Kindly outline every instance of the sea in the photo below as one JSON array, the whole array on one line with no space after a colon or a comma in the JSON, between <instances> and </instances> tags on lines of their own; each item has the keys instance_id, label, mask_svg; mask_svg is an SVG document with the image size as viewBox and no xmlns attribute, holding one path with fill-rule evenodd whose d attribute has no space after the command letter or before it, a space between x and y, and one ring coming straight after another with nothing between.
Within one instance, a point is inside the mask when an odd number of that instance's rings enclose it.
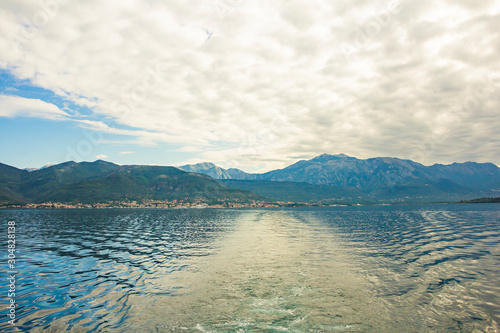
<instances>
[{"instance_id":1,"label":"sea","mask_svg":"<svg viewBox=\"0 0 500 333\"><path fill-rule=\"evenodd\" d=\"M1 210L2 235L2 272L0 288L0 331L5 332L396 332L500 332L500 204L436 204L379 206L268 209L121 209ZM15 223L15 265L8 267L8 222ZM9 305L15 300L15 320L11 322ZM7 297L12 281L15 287L15 297Z\"/></svg>"}]
</instances>

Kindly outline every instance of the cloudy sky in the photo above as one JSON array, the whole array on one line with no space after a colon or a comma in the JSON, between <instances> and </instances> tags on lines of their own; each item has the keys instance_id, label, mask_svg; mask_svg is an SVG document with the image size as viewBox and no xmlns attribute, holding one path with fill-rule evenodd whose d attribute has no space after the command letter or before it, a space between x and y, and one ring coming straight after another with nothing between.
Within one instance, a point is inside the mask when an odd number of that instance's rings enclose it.
<instances>
[{"instance_id":1,"label":"cloudy sky","mask_svg":"<svg viewBox=\"0 0 500 333\"><path fill-rule=\"evenodd\" d=\"M105 0L2 0L0 6L0 162L20 167L35 167L68 160L91 161L100 158L122 164L147 164L176 165L210 160L224 167L237 167L247 171L266 171L324 153L343 153L361 158L388 156L412 159L425 164L471 161L500 163L500 2L492 0L429 1L317 0L192 0L151 0L133 1Z\"/></svg>"}]
</instances>

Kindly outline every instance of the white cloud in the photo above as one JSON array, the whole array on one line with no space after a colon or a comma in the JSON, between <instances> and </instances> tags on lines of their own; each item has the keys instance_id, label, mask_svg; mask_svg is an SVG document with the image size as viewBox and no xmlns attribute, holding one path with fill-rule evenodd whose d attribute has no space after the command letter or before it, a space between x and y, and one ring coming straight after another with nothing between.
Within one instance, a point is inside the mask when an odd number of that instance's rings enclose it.
<instances>
[{"instance_id":1,"label":"white cloud","mask_svg":"<svg viewBox=\"0 0 500 333\"><path fill-rule=\"evenodd\" d=\"M69 120L68 114L61 110L56 106L54 104L48 103L38 99L30 99L16 96L4 95L0 95L0 117L34 117L55 120Z\"/></svg>"},{"instance_id":2,"label":"white cloud","mask_svg":"<svg viewBox=\"0 0 500 333\"><path fill-rule=\"evenodd\" d=\"M447 162L473 159L500 163L500 145L495 138L500 128L498 117L499 98L500 6L494 1L456 3L452 1L404 1L392 12L391 1L334 2L325 0L297 1L254 1L196 0L188 3L179 0L161 1L63 1L42 21L43 9L37 1L5 1L0 6L0 49L10 51L0 53L0 67L7 69L19 78L29 79L35 84L52 91L134 130L118 129L94 120L81 121L82 126L135 137L137 143L144 145L166 142L184 145L183 151L200 152L200 157L228 166L263 168L280 167L298 158L310 157L323 152L343 152L360 157L389 155L407 158L414 154L422 162ZM20 111L14 112L1 101L1 114L22 115ZM484 80L490 80L487 93L475 98ZM58 111L45 109L41 114L66 117ZM346 54L345 45L355 48ZM462 111L457 113L456 104L461 105ZM464 104L475 105L468 111Z\"/></svg>"},{"instance_id":3,"label":"white cloud","mask_svg":"<svg viewBox=\"0 0 500 333\"><path fill-rule=\"evenodd\" d=\"M98 159L103 159L108 158L108 156L103 154L98 154L100 155L96 155L95 158Z\"/></svg>"},{"instance_id":4,"label":"white cloud","mask_svg":"<svg viewBox=\"0 0 500 333\"><path fill-rule=\"evenodd\" d=\"M133 154L136 152L130 151L123 151L119 153L121 154L119 155L124 155Z\"/></svg>"}]
</instances>

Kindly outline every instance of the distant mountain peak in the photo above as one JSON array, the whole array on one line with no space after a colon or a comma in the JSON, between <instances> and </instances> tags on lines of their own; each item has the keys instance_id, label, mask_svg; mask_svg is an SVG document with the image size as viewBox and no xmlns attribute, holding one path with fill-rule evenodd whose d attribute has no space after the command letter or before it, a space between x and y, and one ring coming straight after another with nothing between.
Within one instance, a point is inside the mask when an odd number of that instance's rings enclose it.
<instances>
[{"instance_id":1,"label":"distant mountain peak","mask_svg":"<svg viewBox=\"0 0 500 333\"><path fill-rule=\"evenodd\" d=\"M208 162L194 164L181 166L177 168L187 172L192 172L205 174L215 179L254 179L254 176L243 171L238 169L233 168L227 169L222 168L212 163Z\"/></svg>"},{"instance_id":2,"label":"distant mountain peak","mask_svg":"<svg viewBox=\"0 0 500 333\"><path fill-rule=\"evenodd\" d=\"M211 167L217 167L214 163L208 162L201 162L203 163L198 163L194 165L200 166Z\"/></svg>"},{"instance_id":3,"label":"distant mountain peak","mask_svg":"<svg viewBox=\"0 0 500 333\"><path fill-rule=\"evenodd\" d=\"M39 168L29 167L22 169L27 171L30 172L31 172L45 169L50 167L54 165L55 164L47 164Z\"/></svg>"},{"instance_id":4,"label":"distant mountain peak","mask_svg":"<svg viewBox=\"0 0 500 333\"><path fill-rule=\"evenodd\" d=\"M114 166L118 166L118 164L117 164L100 159L99 159L92 162L87 162L94 165ZM83 162L81 163L86 163L84 162Z\"/></svg>"},{"instance_id":5,"label":"distant mountain peak","mask_svg":"<svg viewBox=\"0 0 500 333\"><path fill-rule=\"evenodd\" d=\"M310 161L315 162L324 162L332 160L345 159L355 159L355 158L342 153L334 154L335 155L324 153L320 155L310 160Z\"/></svg>"},{"instance_id":6,"label":"distant mountain peak","mask_svg":"<svg viewBox=\"0 0 500 333\"><path fill-rule=\"evenodd\" d=\"M178 168L189 168L187 167L196 168L204 168L204 169L208 168L212 168L217 167L214 163L208 162L199 162L201 163L190 164L181 166Z\"/></svg>"}]
</instances>

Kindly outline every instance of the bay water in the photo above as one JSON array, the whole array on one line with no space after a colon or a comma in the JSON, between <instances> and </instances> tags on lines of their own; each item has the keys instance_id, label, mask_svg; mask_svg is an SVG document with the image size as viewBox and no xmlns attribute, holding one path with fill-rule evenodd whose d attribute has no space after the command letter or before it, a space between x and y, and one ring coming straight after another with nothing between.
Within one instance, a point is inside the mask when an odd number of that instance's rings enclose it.
<instances>
[{"instance_id":1,"label":"bay water","mask_svg":"<svg viewBox=\"0 0 500 333\"><path fill-rule=\"evenodd\" d=\"M16 325L8 324L7 293L7 238L3 237L4 250L0 291L0 330L16 332L405 332L500 332L500 204L466 204L460 205L427 205L274 209L82 210L1 210L0 218L6 236L8 220L16 222Z\"/></svg>"}]
</instances>

